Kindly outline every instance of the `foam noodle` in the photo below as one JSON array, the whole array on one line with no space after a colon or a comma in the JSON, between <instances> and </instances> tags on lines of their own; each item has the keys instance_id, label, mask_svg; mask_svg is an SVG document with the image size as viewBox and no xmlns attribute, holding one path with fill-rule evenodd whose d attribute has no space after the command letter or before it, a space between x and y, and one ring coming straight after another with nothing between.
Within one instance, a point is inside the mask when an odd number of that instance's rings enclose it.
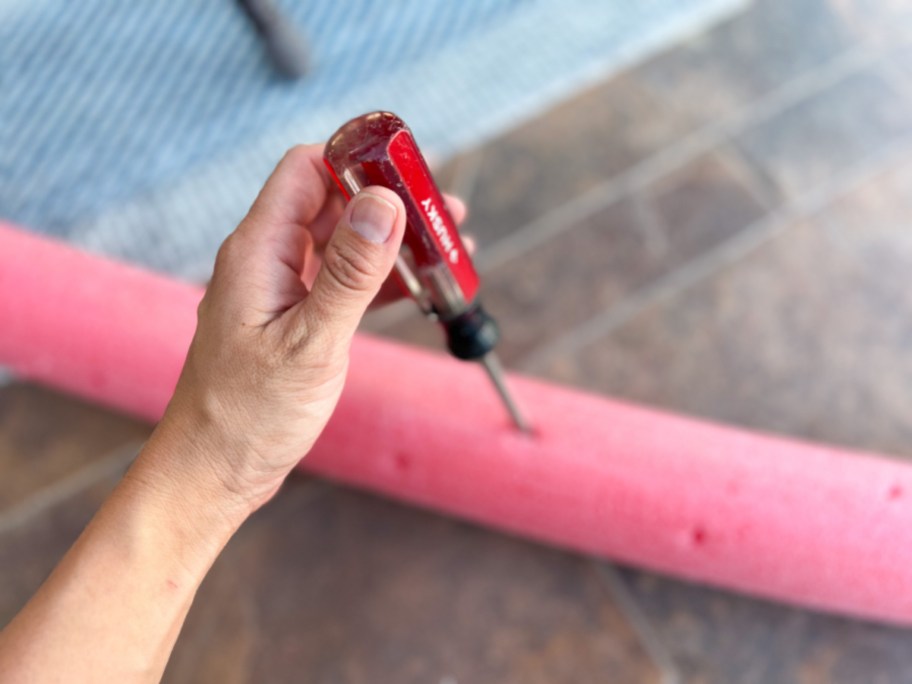
<instances>
[{"instance_id":1,"label":"foam noodle","mask_svg":"<svg viewBox=\"0 0 912 684\"><path fill-rule=\"evenodd\" d=\"M825 609L903 623L912 623L912 468L901 462L744 432L617 403L597 396L512 377L513 392L539 431L533 439L514 432L480 369L450 359L362 336L355 342L349 381L336 415L303 467L334 479L545 542L763 596ZM19 375L152 420L160 416L173 388L194 327L198 288L104 259L0 225L0 362Z\"/></svg>"}]
</instances>

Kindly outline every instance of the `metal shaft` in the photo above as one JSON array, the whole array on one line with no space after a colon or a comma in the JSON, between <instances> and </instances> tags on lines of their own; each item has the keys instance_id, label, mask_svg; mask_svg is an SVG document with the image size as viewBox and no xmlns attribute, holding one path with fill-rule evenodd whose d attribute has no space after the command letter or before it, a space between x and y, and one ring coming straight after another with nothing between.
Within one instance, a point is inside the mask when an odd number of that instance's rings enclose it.
<instances>
[{"instance_id":1,"label":"metal shaft","mask_svg":"<svg viewBox=\"0 0 912 684\"><path fill-rule=\"evenodd\" d=\"M506 385L505 378L502 366L496 354L493 351L478 359L487 372L511 417L519 430L526 433L532 433L529 425L521 414Z\"/></svg>"}]
</instances>

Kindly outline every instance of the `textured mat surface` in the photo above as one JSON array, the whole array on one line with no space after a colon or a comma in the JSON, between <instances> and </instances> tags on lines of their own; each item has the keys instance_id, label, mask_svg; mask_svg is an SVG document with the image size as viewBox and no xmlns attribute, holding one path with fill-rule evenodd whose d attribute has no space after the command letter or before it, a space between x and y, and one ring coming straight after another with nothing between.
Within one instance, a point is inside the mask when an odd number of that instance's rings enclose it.
<instances>
[{"instance_id":1,"label":"textured mat surface","mask_svg":"<svg viewBox=\"0 0 912 684\"><path fill-rule=\"evenodd\" d=\"M232 2L148 0L134 3L99 0L72 3L61 0L0 0L0 216L103 252L188 276L207 273L216 244L241 216L280 153L295 142L320 140L351 116L376 107L396 110L412 125L420 142L440 159L511 126L558 99L735 9L741 0L649 0L635 5L577 0L560 3L529 0L482 0L470 3L353 0L345 3L282 1L285 8L309 39L314 71L302 82L289 83L276 76L246 19Z\"/></svg>"}]
</instances>

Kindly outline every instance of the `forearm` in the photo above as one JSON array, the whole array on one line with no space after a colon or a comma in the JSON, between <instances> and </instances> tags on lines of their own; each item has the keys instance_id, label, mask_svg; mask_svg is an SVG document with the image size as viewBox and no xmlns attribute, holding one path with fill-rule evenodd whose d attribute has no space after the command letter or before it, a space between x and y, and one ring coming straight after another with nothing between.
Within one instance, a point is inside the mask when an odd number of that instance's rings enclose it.
<instances>
[{"instance_id":1,"label":"forearm","mask_svg":"<svg viewBox=\"0 0 912 684\"><path fill-rule=\"evenodd\" d=\"M177 448L178 440L158 430L124 478L43 586L0 636L0 680L7 681L79 681L158 682L200 582L229 538L249 512L228 499L198 451L185 444L183 452Z\"/></svg>"},{"instance_id":2,"label":"forearm","mask_svg":"<svg viewBox=\"0 0 912 684\"><path fill-rule=\"evenodd\" d=\"M167 415L133 467L38 593L0 636L0 681L66 681L141 682L159 680L197 588L220 550L250 512L269 499L322 432L340 396L348 366L348 349L359 321L393 269L406 228L406 214L400 198L388 188L367 187L343 208L330 190L331 179L322 161L321 146L293 148L278 166L245 219L220 248L209 287L199 307L198 327Z\"/></svg>"}]
</instances>

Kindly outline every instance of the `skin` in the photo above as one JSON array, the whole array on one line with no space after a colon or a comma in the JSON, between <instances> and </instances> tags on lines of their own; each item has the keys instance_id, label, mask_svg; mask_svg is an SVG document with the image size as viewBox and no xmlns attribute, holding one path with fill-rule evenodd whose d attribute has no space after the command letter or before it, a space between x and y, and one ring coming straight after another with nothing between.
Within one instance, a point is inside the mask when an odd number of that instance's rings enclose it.
<instances>
[{"instance_id":1,"label":"skin","mask_svg":"<svg viewBox=\"0 0 912 684\"><path fill-rule=\"evenodd\" d=\"M0 679L4 682L159 682L198 586L224 546L245 520L275 494L292 468L309 452L334 410L344 385L352 336L369 305L398 298L398 287L389 279L406 225L400 198L385 188L367 187L346 206L333 187L321 159L322 145L293 147L282 159L248 214L219 250L211 282L198 310L198 325L177 388L164 416L131 468L38 592L0 634ZM388 212L389 235L384 239L374 230L368 240L351 226L365 226L364 215ZM466 210L459 200L446 198L452 215L460 223Z\"/></svg>"}]
</instances>

